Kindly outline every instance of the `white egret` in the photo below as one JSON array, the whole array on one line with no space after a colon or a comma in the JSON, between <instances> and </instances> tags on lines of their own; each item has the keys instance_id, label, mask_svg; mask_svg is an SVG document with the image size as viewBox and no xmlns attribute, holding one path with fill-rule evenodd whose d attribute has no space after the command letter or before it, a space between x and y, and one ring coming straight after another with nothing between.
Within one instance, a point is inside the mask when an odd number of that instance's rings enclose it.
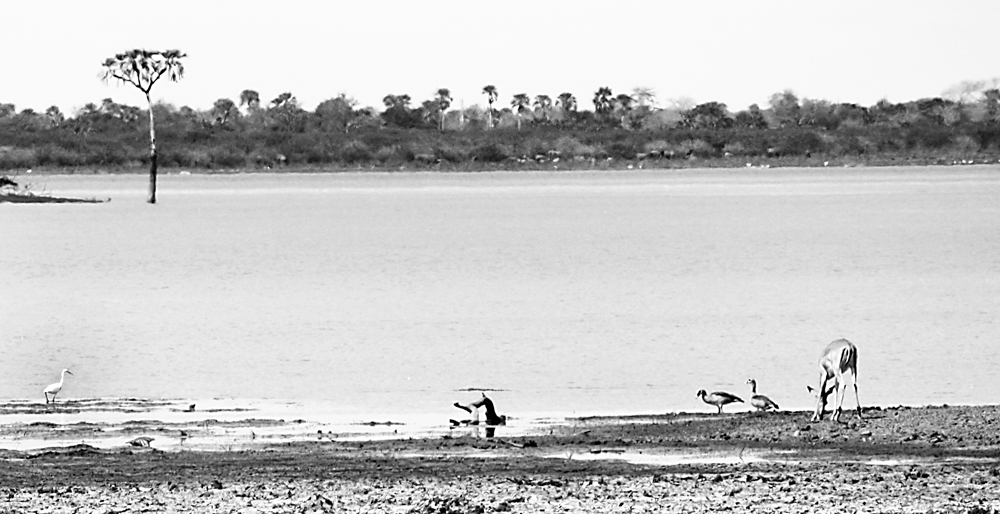
<instances>
[{"instance_id":1,"label":"white egret","mask_svg":"<svg viewBox=\"0 0 1000 514\"><path fill-rule=\"evenodd\" d=\"M73 374L67 369L63 369L61 374L61 378L58 383L54 383L48 386L43 390L46 400L46 404L50 403L49 402L49 395L53 396L52 397L50 402L55 403L56 396L61 390L64 384L66 374Z\"/></svg>"}]
</instances>

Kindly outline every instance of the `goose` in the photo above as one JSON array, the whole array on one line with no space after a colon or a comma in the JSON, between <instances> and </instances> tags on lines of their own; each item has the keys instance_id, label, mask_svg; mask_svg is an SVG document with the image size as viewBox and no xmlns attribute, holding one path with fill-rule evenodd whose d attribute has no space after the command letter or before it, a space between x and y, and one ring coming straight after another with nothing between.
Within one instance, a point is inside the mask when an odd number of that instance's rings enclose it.
<instances>
[{"instance_id":1,"label":"goose","mask_svg":"<svg viewBox=\"0 0 1000 514\"><path fill-rule=\"evenodd\" d=\"M705 403L717 406L718 410L718 413L722 414L724 405L735 402L744 403L742 399L737 396L727 392L716 391L709 394L703 389L697 392L696 396L701 398Z\"/></svg>"},{"instance_id":2,"label":"goose","mask_svg":"<svg viewBox=\"0 0 1000 514\"><path fill-rule=\"evenodd\" d=\"M55 403L56 396L61 390L64 384L66 374L73 374L67 369L63 369L61 373L61 378L58 383L54 383L48 386L43 390L46 400L46 404L50 403L49 402L49 395L53 396L52 397L50 402Z\"/></svg>"},{"instance_id":3,"label":"goose","mask_svg":"<svg viewBox=\"0 0 1000 514\"><path fill-rule=\"evenodd\" d=\"M747 379L747 384L750 384L752 388L752 394L750 404L759 411L766 411L770 409L779 410L779 406L766 396L756 394L756 382L753 378Z\"/></svg>"}]
</instances>

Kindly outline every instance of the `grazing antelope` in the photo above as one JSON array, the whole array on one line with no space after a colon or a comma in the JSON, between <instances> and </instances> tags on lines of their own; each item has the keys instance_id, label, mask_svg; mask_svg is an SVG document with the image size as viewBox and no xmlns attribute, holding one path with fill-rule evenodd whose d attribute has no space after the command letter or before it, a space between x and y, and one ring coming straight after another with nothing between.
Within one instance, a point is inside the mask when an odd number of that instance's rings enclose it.
<instances>
[{"instance_id":1,"label":"grazing antelope","mask_svg":"<svg viewBox=\"0 0 1000 514\"><path fill-rule=\"evenodd\" d=\"M766 396L756 394L756 383L755 379L751 378L747 380L747 384L750 384L752 388L752 395L749 403L758 410L756 411L766 411L769 409L779 410L779 405Z\"/></svg>"},{"instance_id":2,"label":"grazing antelope","mask_svg":"<svg viewBox=\"0 0 1000 514\"><path fill-rule=\"evenodd\" d=\"M716 391L709 394L703 389L697 392L696 396L702 399L705 403L716 406L718 409L718 413L721 414L724 405L736 402L743 403L743 400L737 396L727 392Z\"/></svg>"},{"instance_id":3,"label":"grazing antelope","mask_svg":"<svg viewBox=\"0 0 1000 514\"><path fill-rule=\"evenodd\" d=\"M862 419L862 410L858 396L857 379L857 363L858 351L854 344L845 339L839 339L830 343L823 351L819 359L820 371L820 380L818 389L816 410L811 420L816 421L821 420L826 406L827 398L833 392L836 396L836 406L831 417L832 421L839 421L847 386L844 377L845 372L850 371L857 405L857 417ZM828 388L828 381L833 378L833 387Z\"/></svg>"}]
</instances>

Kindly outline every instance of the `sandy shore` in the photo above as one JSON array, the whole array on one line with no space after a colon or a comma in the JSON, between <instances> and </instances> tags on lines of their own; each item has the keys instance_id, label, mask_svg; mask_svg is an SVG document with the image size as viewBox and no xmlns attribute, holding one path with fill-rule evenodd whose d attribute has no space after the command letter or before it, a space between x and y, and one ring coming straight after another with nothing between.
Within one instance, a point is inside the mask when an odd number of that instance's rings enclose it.
<instances>
[{"instance_id":1,"label":"sandy shore","mask_svg":"<svg viewBox=\"0 0 1000 514\"><path fill-rule=\"evenodd\" d=\"M1000 406L990 406L869 408L863 421L846 414L842 423L811 423L807 412L715 414L694 413L577 419L521 437L475 438L462 429L444 437L373 441L343 441L319 436L313 441L271 442L239 451L163 451L155 447L120 447L99 449L86 444L60 445L27 451L0 450L0 512L407 512L430 513L535 512L1000 512ZM36 430L60 430L59 426L43 426ZM1 430L28 429L4 425Z\"/></svg>"}]
</instances>

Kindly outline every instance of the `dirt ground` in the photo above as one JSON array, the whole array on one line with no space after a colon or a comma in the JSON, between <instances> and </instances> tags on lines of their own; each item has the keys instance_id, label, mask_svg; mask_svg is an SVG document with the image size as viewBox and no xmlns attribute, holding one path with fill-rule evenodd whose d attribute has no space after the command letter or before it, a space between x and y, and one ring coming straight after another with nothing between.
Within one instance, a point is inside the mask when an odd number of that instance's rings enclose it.
<instances>
[{"instance_id":1,"label":"dirt ground","mask_svg":"<svg viewBox=\"0 0 1000 514\"><path fill-rule=\"evenodd\" d=\"M83 445L19 452L0 449L0 512L382 512L391 513L588 512L1000 512L1000 406L870 407L861 421L846 413L840 422L810 422L808 412L713 414L694 413L577 419L528 437L484 439L457 433L445 438L347 442L319 438L312 442L267 444L253 450L164 452L151 448L98 449Z\"/></svg>"}]
</instances>

